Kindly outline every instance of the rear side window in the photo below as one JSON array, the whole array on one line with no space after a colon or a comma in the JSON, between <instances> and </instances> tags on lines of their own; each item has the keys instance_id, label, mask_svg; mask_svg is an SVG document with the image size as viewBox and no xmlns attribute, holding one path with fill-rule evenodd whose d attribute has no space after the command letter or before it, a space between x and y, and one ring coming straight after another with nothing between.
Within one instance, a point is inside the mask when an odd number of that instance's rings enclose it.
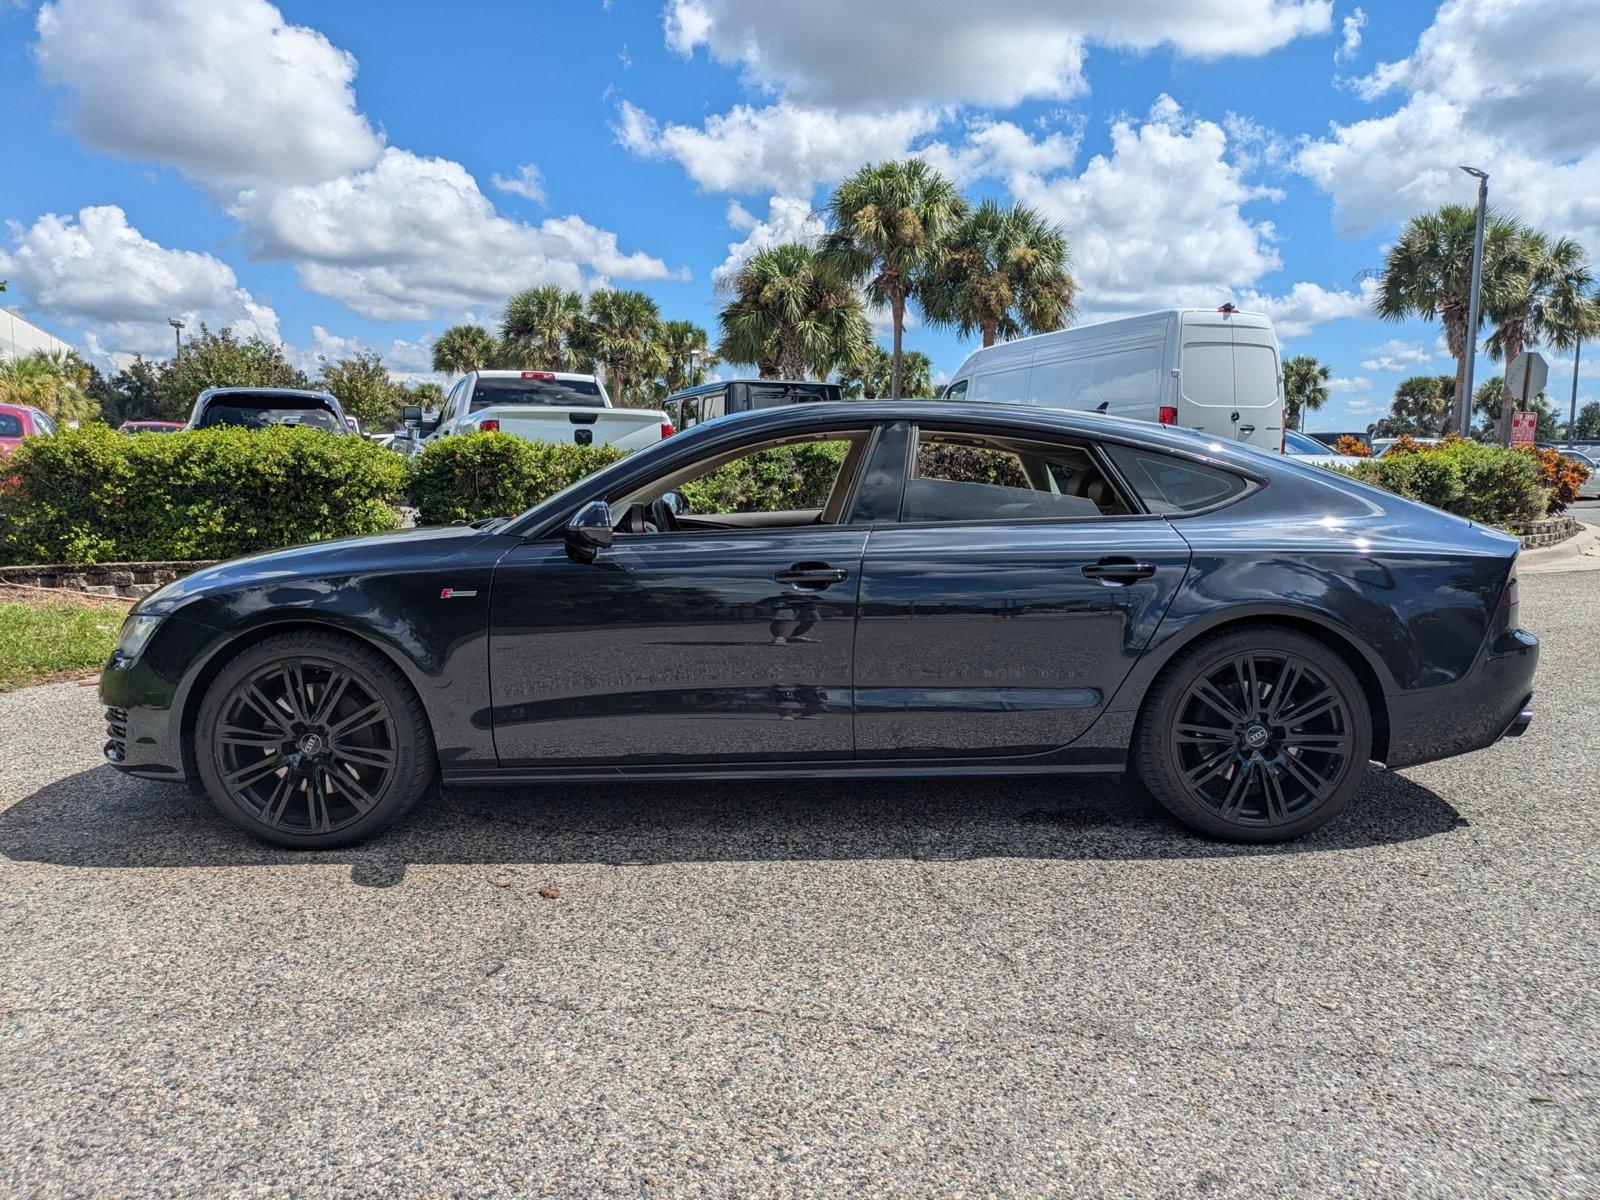
<instances>
[{"instance_id":1,"label":"rear side window","mask_svg":"<svg viewBox=\"0 0 1600 1200\"><path fill-rule=\"evenodd\" d=\"M19 438L23 436L22 424L19 418L12 414L0 413L0 437Z\"/></svg>"},{"instance_id":2,"label":"rear side window","mask_svg":"<svg viewBox=\"0 0 1600 1200\"><path fill-rule=\"evenodd\" d=\"M1179 514L1213 507L1243 494L1250 486L1248 481L1230 472L1162 454L1111 444L1104 447L1129 484L1153 514Z\"/></svg>"},{"instance_id":3,"label":"rear side window","mask_svg":"<svg viewBox=\"0 0 1600 1200\"><path fill-rule=\"evenodd\" d=\"M475 386L469 411L474 412L496 405L543 405L573 407L605 407L599 384L593 380L563 380L551 378L487 378L479 376Z\"/></svg>"}]
</instances>

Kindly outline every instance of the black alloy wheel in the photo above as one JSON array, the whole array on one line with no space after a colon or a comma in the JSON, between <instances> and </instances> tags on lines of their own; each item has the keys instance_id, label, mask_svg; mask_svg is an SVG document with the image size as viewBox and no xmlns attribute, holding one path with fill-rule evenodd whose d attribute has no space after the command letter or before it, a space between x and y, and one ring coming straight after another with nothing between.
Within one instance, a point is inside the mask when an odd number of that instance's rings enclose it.
<instances>
[{"instance_id":1,"label":"black alloy wheel","mask_svg":"<svg viewBox=\"0 0 1600 1200\"><path fill-rule=\"evenodd\" d=\"M1371 748L1371 717L1364 692L1345 662L1318 640L1287 630L1258 626L1195 646L1159 679L1141 731L1140 769L1155 796L1181 819L1205 831L1238 840L1271 841L1297 836L1329 820L1348 800L1362 778Z\"/></svg>"},{"instance_id":2,"label":"black alloy wheel","mask_svg":"<svg viewBox=\"0 0 1600 1200\"><path fill-rule=\"evenodd\" d=\"M199 720L197 756L206 790L223 813L258 836L279 845L319 847L347 844L368 836L400 815L424 788L434 769L431 736L414 693L393 665L369 648L330 634L292 634L258 643L225 668L204 699Z\"/></svg>"}]
</instances>

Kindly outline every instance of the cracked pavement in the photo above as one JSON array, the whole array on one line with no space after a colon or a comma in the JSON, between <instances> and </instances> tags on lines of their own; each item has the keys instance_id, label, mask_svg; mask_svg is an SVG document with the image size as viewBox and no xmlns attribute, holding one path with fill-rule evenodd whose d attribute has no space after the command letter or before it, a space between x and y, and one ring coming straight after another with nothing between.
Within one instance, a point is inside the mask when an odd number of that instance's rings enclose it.
<instances>
[{"instance_id":1,"label":"cracked pavement","mask_svg":"<svg viewBox=\"0 0 1600 1200\"><path fill-rule=\"evenodd\" d=\"M1525 571L1521 620L1546 640L1535 724L1527 737L1451 762L1372 776L1340 821L1290 847L1254 849L1203 842L1177 829L1137 789L1115 780L793 783L460 790L428 797L392 834L354 851L293 855L252 844L182 788L125 779L99 763L99 713L92 688L63 683L0 696L0 1193L9 1196L840 1196L1185 1195L1589 1196L1600 1178L1600 686L1594 630L1600 572Z\"/></svg>"}]
</instances>

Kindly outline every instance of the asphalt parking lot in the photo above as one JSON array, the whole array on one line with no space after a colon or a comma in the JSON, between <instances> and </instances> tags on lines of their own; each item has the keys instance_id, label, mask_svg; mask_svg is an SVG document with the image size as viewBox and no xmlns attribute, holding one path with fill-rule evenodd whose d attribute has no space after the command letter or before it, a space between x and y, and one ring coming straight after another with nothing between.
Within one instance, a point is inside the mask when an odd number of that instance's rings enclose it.
<instances>
[{"instance_id":1,"label":"asphalt parking lot","mask_svg":"<svg viewBox=\"0 0 1600 1200\"><path fill-rule=\"evenodd\" d=\"M1192 839L1123 782L802 784L453 792L425 799L404 827L358 851L297 856L253 845L181 788L127 780L99 763L99 714L92 688L66 683L0 696L0 1191L8 1196L842 1196L1186 1195L1593 1196L1600 1184L1600 570L1523 572L1523 623L1546 639L1536 723L1526 738L1456 761L1371 778L1335 825L1289 848L1245 849Z\"/></svg>"}]
</instances>

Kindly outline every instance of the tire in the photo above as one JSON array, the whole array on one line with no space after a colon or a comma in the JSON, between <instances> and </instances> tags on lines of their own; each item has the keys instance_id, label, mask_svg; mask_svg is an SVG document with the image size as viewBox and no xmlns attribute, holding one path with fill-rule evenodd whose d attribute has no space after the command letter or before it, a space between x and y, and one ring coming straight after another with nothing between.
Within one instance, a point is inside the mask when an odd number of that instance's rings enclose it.
<instances>
[{"instance_id":1,"label":"tire","mask_svg":"<svg viewBox=\"0 0 1600 1200\"><path fill-rule=\"evenodd\" d=\"M1195 830L1226 840L1251 843L1287 842L1321 826L1341 812L1363 780L1371 752L1372 720L1368 697L1343 658L1315 638L1279 626L1254 624L1203 638L1166 666L1150 689L1135 734L1134 766L1148 789L1172 815Z\"/></svg>"},{"instance_id":2,"label":"tire","mask_svg":"<svg viewBox=\"0 0 1600 1200\"><path fill-rule=\"evenodd\" d=\"M273 636L248 648L224 667L205 694L197 715L195 757L204 791L224 816L260 840L289 849L327 849L355 844L388 827L413 805L432 780L436 765L431 729L415 692L395 665L373 648L334 633L301 632Z\"/></svg>"}]
</instances>

